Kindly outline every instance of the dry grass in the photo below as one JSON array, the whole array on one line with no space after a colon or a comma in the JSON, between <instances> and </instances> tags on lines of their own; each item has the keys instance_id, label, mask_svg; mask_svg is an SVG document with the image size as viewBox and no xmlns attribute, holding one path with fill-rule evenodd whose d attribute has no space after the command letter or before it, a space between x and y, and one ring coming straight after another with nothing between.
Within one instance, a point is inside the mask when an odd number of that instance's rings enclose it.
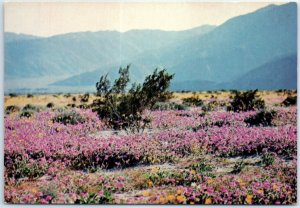
<instances>
[{"instance_id":1,"label":"dry grass","mask_svg":"<svg viewBox=\"0 0 300 208\"><path fill-rule=\"evenodd\" d=\"M18 106L21 108L28 104L36 105L45 107L48 103L52 102L57 107L62 107L71 104L79 105L83 103L80 102L80 97L84 94L73 94L69 97L67 97L63 94L49 94L45 95L35 95L32 97L27 97L27 95L20 95L16 97L5 96L4 103L5 107L12 105ZM227 91L225 92L220 91L216 92L207 92L200 92L194 93L190 92L184 93L174 93L173 96L172 101L179 101L185 98L191 97L194 95L200 96L198 97L203 100L209 100L213 98L219 100L223 100L230 99L231 93ZM258 94L268 103L279 103L283 101L288 95L283 92L267 91L260 91ZM89 98L89 102L86 103L89 104L97 97L91 93ZM71 99L74 97L77 98L75 102ZM293 97L297 93L292 93Z\"/></svg>"}]
</instances>

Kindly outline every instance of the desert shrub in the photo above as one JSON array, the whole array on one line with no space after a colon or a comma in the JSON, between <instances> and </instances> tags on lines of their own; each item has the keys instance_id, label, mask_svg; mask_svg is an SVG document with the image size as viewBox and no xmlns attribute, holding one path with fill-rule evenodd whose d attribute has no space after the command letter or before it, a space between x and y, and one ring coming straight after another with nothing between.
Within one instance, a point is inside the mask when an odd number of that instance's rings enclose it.
<instances>
[{"instance_id":1,"label":"desert shrub","mask_svg":"<svg viewBox=\"0 0 300 208\"><path fill-rule=\"evenodd\" d=\"M76 106L76 104L67 104L67 107L75 108Z\"/></svg>"},{"instance_id":2,"label":"desert shrub","mask_svg":"<svg viewBox=\"0 0 300 208\"><path fill-rule=\"evenodd\" d=\"M85 104L81 104L77 106L78 108L83 109L88 109L89 107L89 105Z\"/></svg>"},{"instance_id":3,"label":"desert shrub","mask_svg":"<svg viewBox=\"0 0 300 208\"><path fill-rule=\"evenodd\" d=\"M291 95L287 97L281 104L282 105L288 107L286 106L296 105L297 103L297 96L291 96Z\"/></svg>"},{"instance_id":4,"label":"desert shrub","mask_svg":"<svg viewBox=\"0 0 300 208\"><path fill-rule=\"evenodd\" d=\"M77 100L75 96L73 98L72 96L72 101L75 102L77 101L75 100Z\"/></svg>"},{"instance_id":5,"label":"desert shrub","mask_svg":"<svg viewBox=\"0 0 300 208\"><path fill-rule=\"evenodd\" d=\"M262 155L261 160L261 164L266 166L270 166L270 165L274 164L275 160L275 158L276 154L271 152L266 152Z\"/></svg>"},{"instance_id":6,"label":"desert shrub","mask_svg":"<svg viewBox=\"0 0 300 208\"><path fill-rule=\"evenodd\" d=\"M12 97L16 97L19 96L15 93L9 93L9 96Z\"/></svg>"},{"instance_id":7,"label":"desert shrub","mask_svg":"<svg viewBox=\"0 0 300 208\"><path fill-rule=\"evenodd\" d=\"M74 125L76 125L80 123L84 123L86 121L84 117L83 117L78 113L74 111L65 111L67 112L63 112L53 118L52 121L57 123L61 123L65 125L69 124Z\"/></svg>"},{"instance_id":8,"label":"desert shrub","mask_svg":"<svg viewBox=\"0 0 300 208\"><path fill-rule=\"evenodd\" d=\"M28 104L24 106L22 110L25 111L29 111L27 110L31 111L38 112L42 109L41 108L40 106L30 105L32 104Z\"/></svg>"},{"instance_id":9,"label":"desert shrub","mask_svg":"<svg viewBox=\"0 0 300 208\"><path fill-rule=\"evenodd\" d=\"M233 168L232 173L239 173L244 169L246 165L244 161L242 160L240 160L236 162Z\"/></svg>"},{"instance_id":10,"label":"desert shrub","mask_svg":"<svg viewBox=\"0 0 300 208\"><path fill-rule=\"evenodd\" d=\"M7 106L5 109L5 114L8 114L20 111L20 108L19 107L14 105L9 105L11 106Z\"/></svg>"},{"instance_id":11,"label":"desert shrub","mask_svg":"<svg viewBox=\"0 0 300 208\"><path fill-rule=\"evenodd\" d=\"M233 99L227 109L229 111L239 112L240 111L248 111L265 108L265 101L260 98L259 98L257 94L258 90L249 90L251 91L242 92L238 92L236 91L235 90Z\"/></svg>"},{"instance_id":12,"label":"desert shrub","mask_svg":"<svg viewBox=\"0 0 300 208\"><path fill-rule=\"evenodd\" d=\"M35 97L31 94L27 94L27 98L30 98Z\"/></svg>"},{"instance_id":13,"label":"desert shrub","mask_svg":"<svg viewBox=\"0 0 300 208\"><path fill-rule=\"evenodd\" d=\"M201 173L205 175L206 172L211 172L213 169L209 164L202 160L200 160L200 161L189 166L188 167L189 169L194 170L199 173Z\"/></svg>"},{"instance_id":14,"label":"desert shrub","mask_svg":"<svg viewBox=\"0 0 300 208\"><path fill-rule=\"evenodd\" d=\"M68 93L63 96L67 98L71 97L71 95L72 94Z\"/></svg>"},{"instance_id":15,"label":"desert shrub","mask_svg":"<svg viewBox=\"0 0 300 208\"><path fill-rule=\"evenodd\" d=\"M113 85L111 87L110 82L107 78L108 75L102 76L96 84L97 94L100 98L94 101L92 106L93 110L97 112L100 118L104 120L108 125L114 129L128 129L132 131L139 131L149 124L149 121L144 119L142 116L143 111L147 109L152 109L156 102L160 101L164 101L170 97L170 93L167 90L174 75L170 75L166 72L166 68L160 71L156 69L152 75L147 76L143 84L133 84L131 88L126 92L125 92L127 85L130 81L129 76L129 65L125 68L120 68L119 73L119 78L115 80Z\"/></svg>"},{"instance_id":16,"label":"desert shrub","mask_svg":"<svg viewBox=\"0 0 300 208\"><path fill-rule=\"evenodd\" d=\"M203 105L203 103L202 99L199 98L199 96L191 96L193 97L185 98L183 100L183 104L185 105L192 106L196 106L198 107Z\"/></svg>"},{"instance_id":17,"label":"desert shrub","mask_svg":"<svg viewBox=\"0 0 300 208\"><path fill-rule=\"evenodd\" d=\"M50 102L45 106L48 108L53 108L54 107L54 103Z\"/></svg>"},{"instance_id":18,"label":"desert shrub","mask_svg":"<svg viewBox=\"0 0 300 208\"><path fill-rule=\"evenodd\" d=\"M272 125L272 121L276 113L274 110L270 111L262 110L256 113L256 114L245 119L244 122L247 123L248 126L270 126Z\"/></svg>"},{"instance_id":19,"label":"desert shrub","mask_svg":"<svg viewBox=\"0 0 300 208\"><path fill-rule=\"evenodd\" d=\"M80 198L76 199L75 204L106 204L112 201L113 199L113 198L110 192L106 190L105 190L102 195L97 194L93 193L89 193L85 195L80 196Z\"/></svg>"},{"instance_id":20,"label":"desert shrub","mask_svg":"<svg viewBox=\"0 0 300 208\"><path fill-rule=\"evenodd\" d=\"M203 111L206 112L210 111L214 111L218 108L219 104L217 101L210 101L212 102L208 102L208 103L203 105L202 108Z\"/></svg>"},{"instance_id":21,"label":"desert shrub","mask_svg":"<svg viewBox=\"0 0 300 208\"><path fill-rule=\"evenodd\" d=\"M20 114L21 119L23 117L30 118L32 115L33 117L33 115L35 111L31 110L22 110L22 112Z\"/></svg>"},{"instance_id":22,"label":"desert shrub","mask_svg":"<svg viewBox=\"0 0 300 208\"><path fill-rule=\"evenodd\" d=\"M11 159L7 160L6 158L5 163L5 165L6 171L9 177L12 177L16 179L27 177L31 179L40 177L40 176L44 175L47 167L39 165L36 161L30 161L27 159L19 157L15 157L13 155L10 157L8 156L6 157Z\"/></svg>"},{"instance_id":23,"label":"desert shrub","mask_svg":"<svg viewBox=\"0 0 300 208\"><path fill-rule=\"evenodd\" d=\"M158 102L153 106L152 110L162 110L160 111L167 110L186 110L187 107L185 105L173 102Z\"/></svg>"},{"instance_id":24,"label":"desert shrub","mask_svg":"<svg viewBox=\"0 0 300 208\"><path fill-rule=\"evenodd\" d=\"M89 100L89 95L90 97L89 93L85 93L84 95L80 96L80 102L88 102Z\"/></svg>"}]
</instances>

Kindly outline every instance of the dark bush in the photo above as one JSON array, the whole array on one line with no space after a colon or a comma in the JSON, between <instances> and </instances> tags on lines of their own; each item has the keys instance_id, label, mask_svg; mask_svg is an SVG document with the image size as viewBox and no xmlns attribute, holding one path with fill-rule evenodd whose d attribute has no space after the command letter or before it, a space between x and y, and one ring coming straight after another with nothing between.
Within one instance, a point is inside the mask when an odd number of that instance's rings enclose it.
<instances>
[{"instance_id":1,"label":"dark bush","mask_svg":"<svg viewBox=\"0 0 300 208\"><path fill-rule=\"evenodd\" d=\"M74 125L76 125L80 123L84 123L86 120L78 113L74 111L65 111L67 112L63 112L53 118L52 121L57 123L61 123L65 125L69 124Z\"/></svg>"},{"instance_id":2,"label":"dark bush","mask_svg":"<svg viewBox=\"0 0 300 208\"><path fill-rule=\"evenodd\" d=\"M297 103L297 96L289 96L280 104L287 107L292 105L296 105Z\"/></svg>"},{"instance_id":3,"label":"dark bush","mask_svg":"<svg viewBox=\"0 0 300 208\"><path fill-rule=\"evenodd\" d=\"M270 165L274 164L275 160L275 158L276 154L271 152L267 152L263 154L261 160L261 164L266 166L270 166Z\"/></svg>"},{"instance_id":4,"label":"dark bush","mask_svg":"<svg viewBox=\"0 0 300 208\"><path fill-rule=\"evenodd\" d=\"M9 93L9 96L12 97L16 97L19 96L15 93Z\"/></svg>"},{"instance_id":5,"label":"dark bush","mask_svg":"<svg viewBox=\"0 0 300 208\"><path fill-rule=\"evenodd\" d=\"M230 111L238 112L243 111L249 111L259 109L264 109L265 107L265 101L260 98L259 98L257 94L258 90L249 90L251 91L241 92L236 91L235 90L233 99L232 101L228 107L227 110Z\"/></svg>"},{"instance_id":6,"label":"dark bush","mask_svg":"<svg viewBox=\"0 0 300 208\"><path fill-rule=\"evenodd\" d=\"M76 102L76 97L74 97L76 96L72 97L72 101L75 102Z\"/></svg>"},{"instance_id":7,"label":"dark bush","mask_svg":"<svg viewBox=\"0 0 300 208\"><path fill-rule=\"evenodd\" d=\"M272 110L273 111L260 110L262 111L257 112L256 114L245 119L244 122L247 123L248 126L272 126L272 121L274 117L276 114L276 112Z\"/></svg>"},{"instance_id":8,"label":"dark bush","mask_svg":"<svg viewBox=\"0 0 300 208\"><path fill-rule=\"evenodd\" d=\"M11 106L7 106L5 110L5 113L8 114L20 111L20 108L18 106L12 105Z\"/></svg>"},{"instance_id":9,"label":"dark bush","mask_svg":"<svg viewBox=\"0 0 300 208\"><path fill-rule=\"evenodd\" d=\"M49 108L53 108L54 107L54 103L51 102L47 104L46 107Z\"/></svg>"},{"instance_id":10,"label":"dark bush","mask_svg":"<svg viewBox=\"0 0 300 208\"><path fill-rule=\"evenodd\" d=\"M196 106L198 107L203 105L203 100L198 97L200 96L192 96L194 97L184 98L183 100L183 104L185 105L192 106Z\"/></svg>"},{"instance_id":11,"label":"dark bush","mask_svg":"<svg viewBox=\"0 0 300 208\"><path fill-rule=\"evenodd\" d=\"M34 112L35 111L29 110L22 110L21 115L20 113L20 117L24 117L28 118L32 116L33 116Z\"/></svg>"},{"instance_id":12,"label":"dark bush","mask_svg":"<svg viewBox=\"0 0 300 208\"><path fill-rule=\"evenodd\" d=\"M88 102L90 94L89 96L89 93L86 93L82 96L80 96L80 101L83 102Z\"/></svg>"},{"instance_id":13,"label":"dark bush","mask_svg":"<svg viewBox=\"0 0 300 208\"><path fill-rule=\"evenodd\" d=\"M74 104L67 104L67 107L70 107L75 108L77 106Z\"/></svg>"},{"instance_id":14,"label":"dark bush","mask_svg":"<svg viewBox=\"0 0 300 208\"><path fill-rule=\"evenodd\" d=\"M245 167L246 165L244 161L242 160L238 161L237 161L234 166L232 172L232 173L237 174L235 173L240 173Z\"/></svg>"},{"instance_id":15,"label":"dark bush","mask_svg":"<svg viewBox=\"0 0 300 208\"><path fill-rule=\"evenodd\" d=\"M71 97L71 95L72 94L68 93L63 96L67 98Z\"/></svg>"},{"instance_id":16,"label":"dark bush","mask_svg":"<svg viewBox=\"0 0 300 208\"><path fill-rule=\"evenodd\" d=\"M27 94L27 98L30 98L35 97L31 94Z\"/></svg>"},{"instance_id":17,"label":"dark bush","mask_svg":"<svg viewBox=\"0 0 300 208\"><path fill-rule=\"evenodd\" d=\"M26 111L27 110L36 111L40 111L41 110L40 107L34 105L28 104L24 106L22 110Z\"/></svg>"}]
</instances>

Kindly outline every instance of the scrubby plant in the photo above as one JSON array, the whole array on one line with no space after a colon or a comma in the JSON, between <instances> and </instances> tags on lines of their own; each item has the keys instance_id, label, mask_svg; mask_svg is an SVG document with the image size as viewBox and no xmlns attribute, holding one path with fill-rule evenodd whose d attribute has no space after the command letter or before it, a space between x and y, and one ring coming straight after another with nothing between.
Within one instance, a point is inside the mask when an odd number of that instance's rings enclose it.
<instances>
[{"instance_id":1,"label":"scrubby plant","mask_svg":"<svg viewBox=\"0 0 300 208\"><path fill-rule=\"evenodd\" d=\"M23 117L29 118L29 117L33 116L34 112L33 110L22 110L22 112L20 114L21 119Z\"/></svg>"},{"instance_id":2,"label":"scrubby plant","mask_svg":"<svg viewBox=\"0 0 300 208\"><path fill-rule=\"evenodd\" d=\"M249 117L244 120L245 123L249 126L270 126L272 125L272 121L276 113L274 110L270 111L264 110L262 110L256 113L256 114Z\"/></svg>"},{"instance_id":3,"label":"scrubby plant","mask_svg":"<svg viewBox=\"0 0 300 208\"><path fill-rule=\"evenodd\" d=\"M202 160L200 160L200 161L189 166L188 167L189 169L194 170L199 173L211 172L213 169L209 164Z\"/></svg>"},{"instance_id":4,"label":"scrubby plant","mask_svg":"<svg viewBox=\"0 0 300 208\"><path fill-rule=\"evenodd\" d=\"M16 97L19 96L15 93L9 93L9 96L12 97Z\"/></svg>"},{"instance_id":5,"label":"scrubby plant","mask_svg":"<svg viewBox=\"0 0 300 208\"><path fill-rule=\"evenodd\" d=\"M73 102L77 102L75 101L77 100L75 96L73 96L72 99Z\"/></svg>"},{"instance_id":6,"label":"scrubby plant","mask_svg":"<svg viewBox=\"0 0 300 208\"><path fill-rule=\"evenodd\" d=\"M53 122L61 123L65 125L69 124L74 125L76 125L80 123L84 123L86 121L84 117L83 117L78 113L75 111L67 111L59 114L52 119Z\"/></svg>"},{"instance_id":7,"label":"scrubby plant","mask_svg":"<svg viewBox=\"0 0 300 208\"><path fill-rule=\"evenodd\" d=\"M111 193L108 191L104 191L103 194L89 193L87 193L81 196L77 199L76 198L75 204L106 204L112 201L113 198L112 197Z\"/></svg>"},{"instance_id":8,"label":"scrubby plant","mask_svg":"<svg viewBox=\"0 0 300 208\"><path fill-rule=\"evenodd\" d=\"M53 102L49 102L46 106L48 108L53 108L54 107L54 103Z\"/></svg>"},{"instance_id":9,"label":"scrubby plant","mask_svg":"<svg viewBox=\"0 0 300 208\"><path fill-rule=\"evenodd\" d=\"M80 96L80 102L84 102L85 103L89 101L89 95L90 97L89 93L85 93L84 95Z\"/></svg>"},{"instance_id":10,"label":"scrubby plant","mask_svg":"<svg viewBox=\"0 0 300 208\"><path fill-rule=\"evenodd\" d=\"M297 96L293 96L289 95L281 104L282 105L288 107L286 106L296 105L297 103Z\"/></svg>"},{"instance_id":11,"label":"scrubby plant","mask_svg":"<svg viewBox=\"0 0 300 208\"><path fill-rule=\"evenodd\" d=\"M196 106L198 107L203 105L203 100L199 98L199 96L194 95L194 96L186 98L183 99L183 104L185 105L192 106Z\"/></svg>"},{"instance_id":12,"label":"scrubby plant","mask_svg":"<svg viewBox=\"0 0 300 208\"><path fill-rule=\"evenodd\" d=\"M22 110L26 111L27 110L35 111L39 111L42 109L38 106L32 105L30 104L28 104L24 106Z\"/></svg>"},{"instance_id":13,"label":"scrubby plant","mask_svg":"<svg viewBox=\"0 0 300 208\"><path fill-rule=\"evenodd\" d=\"M35 97L31 94L27 94L27 98L30 98Z\"/></svg>"},{"instance_id":14,"label":"scrubby plant","mask_svg":"<svg viewBox=\"0 0 300 208\"><path fill-rule=\"evenodd\" d=\"M239 173L244 169L246 165L244 161L242 160L240 160L236 162L233 168L232 173Z\"/></svg>"},{"instance_id":15,"label":"scrubby plant","mask_svg":"<svg viewBox=\"0 0 300 208\"><path fill-rule=\"evenodd\" d=\"M227 110L230 111L238 112L243 111L249 111L259 109L264 109L265 107L265 103L257 94L258 90L252 90L248 91L242 92L235 91L233 92L234 94L233 100L231 101L230 106L228 106Z\"/></svg>"},{"instance_id":16,"label":"scrubby plant","mask_svg":"<svg viewBox=\"0 0 300 208\"><path fill-rule=\"evenodd\" d=\"M171 102L158 102L153 106L152 110L162 110L160 111L167 110L186 110L187 106L184 105L179 103Z\"/></svg>"},{"instance_id":17,"label":"scrubby plant","mask_svg":"<svg viewBox=\"0 0 300 208\"><path fill-rule=\"evenodd\" d=\"M72 94L68 93L63 96L67 98L71 97L71 95Z\"/></svg>"},{"instance_id":18,"label":"scrubby plant","mask_svg":"<svg viewBox=\"0 0 300 208\"><path fill-rule=\"evenodd\" d=\"M5 109L5 114L8 114L20 111L20 108L19 107L14 105L9 105L11 106L7 106Z\"/></svg>"},{"instance_id":19,"label":"scrubby plant","mask_svg":"<svg viewBox=\"0 0 300 208\"><path fill-rule=\"evenodd\" d=\"M202 110L205 112L211 111L215 111L219 105L220 104L216 101L212 101L210 102L209 102L205 104L202 106Z\"/></svg>"},{"instance_id":20,"label":"scrubby plant","mask_svg":"<svg viewBox=\"0 0 300 208\"><path fill-rule=\"evenodd\" d=\"M267 166L273 165L275 161L275 158L276 154L271 152L266 152L262 155L261 160L261 164Z\"/></svg>"},{"instance_id":21,"label":"scrubby plant","mask_svg":"<svg viewBox=\"0 0 300 208\"><path fill-rule=\"evenodd\" d=\"M174 76L167 73L165 69L159 71L156 69L152 75L147 76L143 84L133 84L131 88L126 93L126 88L130 80L129 77L129 65L125 68L120 68L119 73L119 78L115 80L114 84L111 86L107 76L109 75L102 76L96 84L97 94L100 98L94 101L93 106L92 104L93 111L96 111L101 119L105 120L108 126L110 126L115 129L129 129L132 131L139 131L149 124L148 120L142 117L143 110L152 109L155 103L165 101L170 97L170 92L167 91L171 80Z\"/></svg>"}]
</instances>

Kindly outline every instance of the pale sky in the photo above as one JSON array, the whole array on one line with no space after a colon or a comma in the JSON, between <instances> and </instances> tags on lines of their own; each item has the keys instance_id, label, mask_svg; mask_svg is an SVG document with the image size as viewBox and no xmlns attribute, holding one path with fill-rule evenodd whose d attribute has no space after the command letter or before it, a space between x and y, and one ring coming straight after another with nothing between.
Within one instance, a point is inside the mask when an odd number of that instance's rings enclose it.
<instances>
[{"instance_id":1,"label":"pale sky","mask_svg":"<svg viewBox=\"0 0 300 208\"><path fill-rule=\"evenodd\" d=\"M242 3L5 3L4 8L4 28L5 32L11 32L29 34L40 36L49 36L73 32L109 30L126 31L133 29L150 29L173 30L182 30L191 28L206 24L215 25L220 25L232 17L248 13L271 4L270 2L264 3L257 2L247 3Z\"/></svg>"}]
</instances>

